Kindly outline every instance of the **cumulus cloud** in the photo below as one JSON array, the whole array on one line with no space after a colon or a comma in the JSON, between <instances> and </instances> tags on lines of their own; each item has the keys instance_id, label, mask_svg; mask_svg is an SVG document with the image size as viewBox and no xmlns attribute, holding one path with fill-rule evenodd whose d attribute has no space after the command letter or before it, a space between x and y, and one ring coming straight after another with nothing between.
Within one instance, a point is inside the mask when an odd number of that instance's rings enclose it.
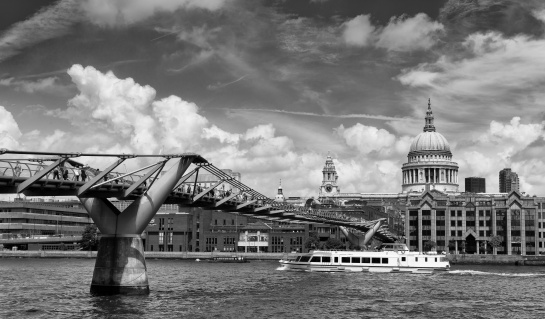
<instances>
[{"instance_id":1,"label":"cumulus cloud","mask_svg":"<svg viewBox=\"0 0 545 319\"><path fill-rule=\"evenodd\" d=\"M3 106L0 106L0 148L12 149L16 149L20 146L18 140L22 134L17 123L10 112L6 110Z\"/></svg>"},{"instance_id":2,"label":"cumulus cloud","mask_svg":"<svg viewBox=\"0 0 545 319\"><path fill-rule=\"evenodd\" d=\"M389 151L396 141L396 137L394 135L383 129L377 129L376 127L368 126L357 123L356 125L346 128L342 125L336 130L337 134L343 138L348 146L352 147L360 151L361 153L366 154L373 152Z\"/></svg>"},{"instance_id":3,"label":"cumulus cloud","mask_svg":"<svg viewBox=\"0 0 545 319\"><path fill-rule=\"evenodd\" d=\"M520 191L536 193L536 191L545 187L545 183L540 179L536 179L535 176L541 174L543 166L538 165L541 160L539 151L537 155L530 150L536 142L540 149L544 143L545 131L545 122L537 123L522 123L520 117L514 117L507 123L492 120L486 131L479 135L473 137L469 143L462 143L463 147L453 152L460 166L460 176L478 176L487 178L487 192L498 192L498 172L505 167L511 167L525 182Z\"/></svg>"},{"instance_id":4,"label":"cumulus cloud","mask_svg":"<svg viewBox=\"0 0 545 319\"><path fill-rule=\"evenodd\" d=\"M360 15L350 20L344 24L343 37L346 44L356 46L362 47L370 45L390 51L397 51L404 52L418 50L423 50L431 48L437 41L444 29L443 25L439 22L433 21L424 13L420 13L412 17L403 16L397 17L392 17L387 25L381 28L372 25L370 19L370 15Z\"/></svg>"},{"instance_id":5,"label":"cumulus cloud","mask_svg":"<svg viewBox=\"0 0 545 319\"><path fill-rule=\"evenodd\" d=\"M420 13L412 17L393 17L387 26L382 29L378 37L378 41L376 42L376 46L392 51L410 51L422 49L429 49L436 43L439 35L444 28L441 23L433 21L424 13Z\"/></svg>"},{"instance_id":6,"label":"cumulus cloud","mask_svg":"<svg viewBox=\"0 0 545 319\"><path fill-rule=\"evenodd\" d=\"M367 46L370 42L373 36L375 28L371 23L370 19L370 15L360 15L350 20L344 24L343 38L346 43L350 45L361 46Z\"/></svg>"}]
</instances>

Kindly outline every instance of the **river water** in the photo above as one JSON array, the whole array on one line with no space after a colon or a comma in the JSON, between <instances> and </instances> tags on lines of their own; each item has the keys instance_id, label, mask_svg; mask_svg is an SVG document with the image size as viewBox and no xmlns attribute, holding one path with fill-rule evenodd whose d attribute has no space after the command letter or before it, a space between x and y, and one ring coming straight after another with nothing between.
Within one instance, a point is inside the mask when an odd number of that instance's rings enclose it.
<instances>
[{"instance_id":1,"label":"river water","mask_svg":"<svg viewBox=\"0 0 545 319\"><path fill-rule=\"evenodd\" d=\"M151 294L144 296L91 296L89 291L94 265L93 259L38 259L0 258L0 318L545 318L545 267L533 266L502 266L454 265L451 272L428 275L367 273L312 273L280 271L276 261L254 261L244 264L207 263L184 260L147 260L148 272Z\"/></svg>"}]
</instances>

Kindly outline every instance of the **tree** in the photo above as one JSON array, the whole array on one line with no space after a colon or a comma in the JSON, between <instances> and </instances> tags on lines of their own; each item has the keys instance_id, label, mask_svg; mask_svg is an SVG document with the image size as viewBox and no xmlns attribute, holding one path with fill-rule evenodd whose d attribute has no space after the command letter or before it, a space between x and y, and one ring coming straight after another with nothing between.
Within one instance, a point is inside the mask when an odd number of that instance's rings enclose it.
<instances>
[{"instance_id":1,"label":"tree","mask_svg":"<svg viewBox=\"0 0 545 319\"><path fill-rule=\"evenodd\" d=\"M98 248L98 230L96 225L92 224L86 226L82 234L82 238L79 242L79 245L82 250L97 250Z\"/></svg>"},{"instance_id":2,"label":"tree","mask_svg":"<svg viewBox=\"0 0 545 319\"><path fill-rule=\"evenodd\" d=\"M435 241L429 240L425 242L424 243L424 250L426 251L430 251L434 249L437 245Z\"/></svg>"},{"instance_id":3,"label":"tree","mask_svg":"<svg viewBox=\"0 0 545 319\"><path fill-rule=\"evenodd\" d=\"M334 238L330 238L325 242L324 247L325 249L334 250L340 250L344 249L345 245L339 240Z\"/></svg>"},{"instance_id":4,"label":"tree","mask_svg":"<svg viewBox=\"0 0 545 319\"><path fill-rule=\"evenodd\" d=\"M451 250L455 250L456 246L456 244L454 240L449 240L448 245L449 249Z\"/></svg>"},{"instance_id":5,"label":"tree","mask_svg":"<svg viewBox=\"0 0 545 319\"><path fill-rule=\"evenodd\" d=\"M304 247L308 249L309 250L319 249L321 245L319 238L316 232L309 232L309 236L305 242Z\"/></svg>"},{"instance_id":6,"label":"tree","mask_svg":"<svg viewBox=\"0 0 545 319\"><path fill-rule=\"evenodd\" d=\"M503 237L498 235L494 236L492 236L488 242L489 242L490 246L491 246L496 249L500 247L502 247L503 243Z\"/></svg>"}]
</instances>

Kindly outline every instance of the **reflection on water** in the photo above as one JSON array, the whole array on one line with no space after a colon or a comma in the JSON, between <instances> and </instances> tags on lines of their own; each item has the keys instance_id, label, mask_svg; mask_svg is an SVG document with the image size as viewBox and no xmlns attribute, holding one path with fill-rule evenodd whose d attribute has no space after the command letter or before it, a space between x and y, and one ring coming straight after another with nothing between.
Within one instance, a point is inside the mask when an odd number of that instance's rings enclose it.
<instances>
[{"instance_id":1,"label":"reflection on water","mask_svg":"<svg viewBox=\"0 0 545 319\"><path fill-rule=\"evenodd\" d=\"M545 286L545 267L489 266L470 266L454 265L452 272L427 275L367 273L312 273L279 271L277 262L254 262L243 264L199 263L192 261L168 260L147 260L151 294L143 296L92 296L89 291L95 260L81 259L0 259L0 318L137 318L260 318L264 317L283 318L344 318L348 317L389 318L545 318L544 296Z\"/></svg>"}]
</instances>

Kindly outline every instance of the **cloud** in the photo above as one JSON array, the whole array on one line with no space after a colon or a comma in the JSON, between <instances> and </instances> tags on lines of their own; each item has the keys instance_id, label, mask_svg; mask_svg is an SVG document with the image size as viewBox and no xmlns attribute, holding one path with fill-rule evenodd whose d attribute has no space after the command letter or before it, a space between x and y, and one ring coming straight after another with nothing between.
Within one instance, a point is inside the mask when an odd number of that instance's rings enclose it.
<instances>
[{"instance_id":1,"label":"cloud","mask_svg":"<svg viewBox=\"0 0 545 319\"><path fill-rule=\"evenodd\" d=\"M535 146L539 149L543 148L545 133L545 122L537 123L523 123L520 117L513 117L509 122L491 121L486 131L478 135L472 137L470 141L461 141L459 149L453 150L455 160L459 162L461 177L477 176L487 178L487 192L498 192L498 172L505 167L511 167L525 182L520 191L536 193L536 191L545 189L545 182L534 177L545 171L538 163L542 161L540 151L534 153Z\"/></svg>"},{"instance_id":2,"label":"cloud","mask_svg":"<svg viewBox=\"0 0 545 319\"><path fill-rule=\"evenodd\" d=\"M336 130L337 134L343 138L348 146L355 148L364 154L368 154L372 152L378 152L390 149L395 142L396 138L394 135L383 129L378 129L375 127L368 126L357 123L356 125L345 129L343 125L342 125Z\"/></svg>"},{"instance_id":3,"label":"cloud","mask_svg":"<svg viewBox=\"0 0 545 319\"><path fill-rule=\"evenodd\" d=\"M23 92L31 94L36 93L41 93L61 95L67 95L72 91L72 87L68 85L64 85L60 83L58 77L47 77L35 81L21 80L17 80L13 78L1 79L0 82L0 86L12 87L16 91Z\"/></svg>"},{"instance_id":4,"label":"cloud","mask_svg":"<svg viewBox=\"0 0 545 319\"><path fill-rule=\"evenodd\" d=\"M81 11L77 0L61 0L54 4L39 11L31 17L26 20L17 23L0 35L0 62L18 53L25 48L47 40L63 36L70 33L72 31L71 27L76 23L81 21Z\"/></svg>"},{"instance_id":5,"label":"cloud","mask_svg":"<svg viewBox=\"0 0 545 319\"><path fill-rule=\"evenodd\" d=\"M13 117L13 115L2 106L0 106L0 148L12 149L16 149L20 146L18 140L22 134L17 123Z\"/></svg>"},{"instance_id":6,"label":"cloud","mask_svg":"<svg viewBox=\"0 0 545 319\"><path fill-rule=\"evenodd\" d=\"M164 0L158 1L136 0L127 1L123 0L60 0L54 4L42 9L26 20L14 24L6 31L0 35L0 62L5 60L17 54L26 48L48 40L64 36L73 32L75 25L79 23L90 23L104 27L118 27L131 25L145 20L160 12L173 12L180 9L190 10L199 9L214 11L223 7L228 0Z\"/></svg>"},{"instance_id":7,"label":"cloud","mask_svg":"<svg viewBox=\"0 0 545 319\"><path fill-rule=\"evenodd\" d=\"M126 1L122 0L85 0L81 2L81 6L90 22L101 26L110 27L122 26L136 23L144 20L159 12L173 12L180 9L206 9L212 11L217 10L223 7L227 1L225 0L165 0L159 1L137 0Z\"/></svg>"},{"instance_id":8,"label":"cloud","mask_svg":"<svg viewBox=\"0 0 545 319\"><path fill-rule=\"evenodd\" d=\"M403 85L424 90L428 96L440 96L443 101L453 102L452 106L462 111L457 113L464 116L466 111L476 112L471 105L480 104L480 111L485 111L493 108L501 111L507 111L510 106L523 104L526 112L532 113L542 107L536 101L541 100L544 96L541 89L545 80L545 75L542 71L545 67L545 39L533 38L523 35L518 35L511 38L507 38L496 32L470 34L464 41L456 54L445 54L438 58L435 62L423 63L417 66L403 70L397 78ZM506 106L503 109L497 106Z\"/></svg>"},{"instance_id":9,"label":"cloud","mask_svg":"<svg viewBox=\"0 0 545 319\"><path fill-rule=\"evenodd\" d=\"M424 13L420 13L412 17L393 17L385 28L381 30L376 43L376 47L384 48L390 51L402 51L425 50L431 48L437 41L438 37L444 29L441 23L433 21Z\"/></svg>"},{"instance_id":10,"label":"cloud","mask_svg":"<svg viewBox=\"0 0 545 319\"><path fill-rule=\"evenodd\" d=\"M373 26L370 20L370 15L360 15L344 23L343 37L346 44L359 47L372 46L385 49L389 51L394 51L405 52L417 50L426 50L434 46L443 32L444 28L442 24L431 20L425 13L420 13L412 17L403 16L397 17L392 17L389 22L385 27L377 27Z\"/></svg>"},{"instance_id":11,"label":"cloud","mask_svg":"<svg viewBox=\"0 0 545 319\"><path fill-rule=\"evenodd\" d=\"M375 28L371 23L370 19L370 15L360 15L350 20L344 24L343 38L346 43L350 45L358 46L362 47L368 45L372 39Z\"/></svg>"}]
</instances>

